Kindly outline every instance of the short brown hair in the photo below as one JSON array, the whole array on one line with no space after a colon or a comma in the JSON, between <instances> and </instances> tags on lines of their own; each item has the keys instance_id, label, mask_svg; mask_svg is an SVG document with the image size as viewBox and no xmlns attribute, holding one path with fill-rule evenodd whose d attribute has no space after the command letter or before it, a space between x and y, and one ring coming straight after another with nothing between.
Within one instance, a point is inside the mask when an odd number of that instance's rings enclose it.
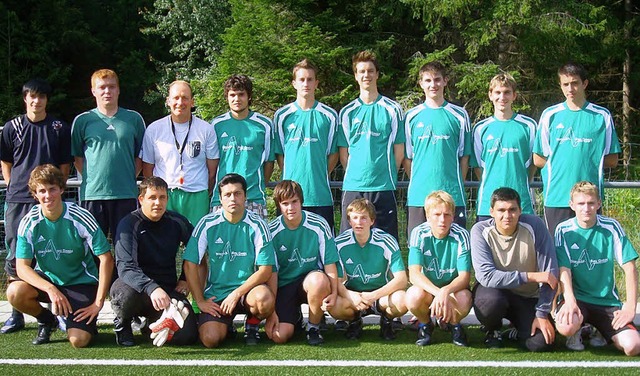
<instances>
[{"instance_id":1,"label":"short brown hair","mask_svg":"<svg viewBox=\"0 0 640 376\"><path fill-rule=\"evenodd\" d=\"M455 213L455 202L451 195L445 191L441 190L438 190L433 192L426 197L424 205L425 213L428 217L429 212L436 206L441 204L445 204L452 214Z\"/></svg>"},{"instance_id":2,"label":"short brown hair","mask_svg":"<svg viewBox=\"0 0 640 376\"><path fill-rule=\"evenodd\" d=\"M66 187L66 182L62 173L57 167L51 164L45 164L36 167L31 173L28 183L29 191L35 198L35 194L39 185L43 185L50 184L59 186L63 191Z\"/></svg>"},{"instance_id":3,"label":"short brown hair","mask_svg":"<svg viewBox=\"0 0 640 376\"><path fill-rule=\"evenodd\" d=\"M570 192L570 197L572 201L575 194L581 193L589 195L595 195L600 201L600 193L596 185L588 181L578 181L572 188Z\"/></svg>"},{"instance_id":4,"label":"short brown hair","mask_svg":"<svg viewBox=\"0 0 640 376\"><path fill-rule=\"evenodd\" d=\"M296 182L292 180L283 180L274 187L273 193L273 198L277 206L282 201L293 198L297 196L299 199L301 204L304 202L303 191L300 185Z\"/></svg>"},{"instance_id":5,"label":"short brown hair","mask_svg":"<svg viewBox=\"0 0 640 376\"><path fill-rule=\"evenodd\" d=\"M151 176L146 178L142 180L139 186L139 196L144 197L146 193L147 189L151 188L156 190L163 189L168 192L169 189L166 181L159 177L155 176Z\"/></svg>"},{"instance_id":6,"label":"short brown hair","mask_svg":"<svg viewBox=\"0 0 640 376\"><path fill-rule=\"evenodd\" d=\"M296 64L293 68L292 75L293 80L297 79L296 78L297 71L301 70L299 69L304 69L313 70L316 77L317 79L318 70L317 68L312 62L305 58L301 61Z\"/></svg>"},{"instance_id":7,"label":"short brown hair","mask_svg":"<svg viewBox=\"0 0 640 376\"><path fill-rule=\"evenodd\" d=\"M421 79L424 73L439 73L444 78L448 77L448 72L446 68L441 62L437 61L434 61L427 63L422 66L419 71L418 78Z\"/></svg>"},{"instance_id":8,"label":"short brown hair","mask_svg":"<svg viewBox=\"0 0 640 376\"><path fill-rule=\"evenodd\" d=\"M491 79L489 87L489 92L493 92L491 91L498 86L503 86L508 87L512 89L514 93L517 91L517 84L513 76L508 73L504 72L505 73L500 73L496 75Z\"/></svg>"},{"instance_id":9,"label":"short brown hair","mask_svg":"<svg viewBox=\"0 0 640 376\"><path fill-rule=\"evenodd\" d=\"M361 213L363 212L368 214L372 221L375 221L376 215L375 207L372 202L367 199L363 198L359 198L352 201L348 206L346 212L347 217L349 220L351 212L356 212Z\"/></svg>"},{"instance_id":10,"label":"short brown hair","mask_svg":"<svg viewBox=\"0 0 640 376\"><path fill-rule=\"evenodd\" d=\"M96 81L99 79L114 78L116 81L116 83L119 87L119 80L118 76L113 70L109 69L101 69L94 72L91 77L91 83L92 87L95 87Z\"/></svg>"},{"instance_id":11,"label":"short brown hair","mask_svg":"<svg viewBox=\"0 0 640 376\"><path fill-rule=\"evenodd\" d=\"M253 85L251 80L248 76L244 75L232 75L225 81L224 86L224 97L226 101L229 91L233 90L236 91L246 91L249 101L250 106L252 102L252 93Z\"/></svg>"},{"instance_id":12,"label":"short brown hair","mask_svg":"<svg viewBox=\"0 0 640 376\"><path fill-rule=\"evenodd\" d=\"M378 62L374 53L368 50L364 50L357 53L352 57L352 68L355 75L356 71L356 67L358 63L363 62L372 62L377 72L379 71L379 66Z\"/></svg>"}]
</instances>

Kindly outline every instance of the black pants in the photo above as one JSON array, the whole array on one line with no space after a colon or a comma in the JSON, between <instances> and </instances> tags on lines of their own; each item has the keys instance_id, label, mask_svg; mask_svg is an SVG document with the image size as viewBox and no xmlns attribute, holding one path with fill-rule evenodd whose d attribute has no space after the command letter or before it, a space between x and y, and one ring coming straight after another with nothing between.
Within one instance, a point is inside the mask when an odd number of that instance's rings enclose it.
<instances>
[{"instance_id":1,"label":"black pants","mask_svg":"<svg viewBox=\"0 0 640 376\"><path fill-rule=\"evenodd\" d=\"M536 316L536 309L537 299L523 297L512 292L511 290L485 287L477 283L473 289L474 311L477 318L487 331L501 330L502 324L502 319L505 318L511 322L517 330L518 334L518 341L524 346L531 351L545 351L550 349L551 345L547 345L541 331L537 330L533 337L531 334L531 330L533 322Z\"/></svg>"},{"instance_id":2,"label":"black pants","mask_svg":"<svg viewBox=\"0 0 640 376\"><path fill-rule=\"evenodd\" d=\"M117 317L127 320L135 316L145 316L150 324L160 318L162 311L156 311L153 307L150 297L145 293L140 293L135 290L118 278L113 284L110 291L111 303L112 308ZM186 345L195 343L198 339L197 318L192 309L191 305L185 296L174 290L168 291L165 290L169 296L183 302L189 310L189 314L182 328L176 332L172 339L169 343L173 345Z\"/></svg>"},{"instance_id":3,"label":"black pants","mask_svg":"<svg viewBox=\"0 0 640 376\"><path fill-rule=\"evenodd\" d=\"M364 198L369 200L375 206L376 216L374 227L378 228L388 233L398 240L398 226L397 207L395 191L363 192L343 191L342 200L342 215L340 229L341 233L351 228L350 224L346 215L348 205L354 200L358 198Z\"/></svg>"}]
</instances>

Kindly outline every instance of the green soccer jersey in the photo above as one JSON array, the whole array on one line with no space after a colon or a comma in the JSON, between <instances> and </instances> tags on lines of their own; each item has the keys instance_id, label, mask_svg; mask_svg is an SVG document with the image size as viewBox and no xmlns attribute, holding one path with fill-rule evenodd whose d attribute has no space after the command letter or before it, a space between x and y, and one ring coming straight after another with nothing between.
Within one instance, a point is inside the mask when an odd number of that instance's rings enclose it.
<instances>
[{"instance_id":1,"label":"green soccer jersey","mask_svg":"<svg viewBox=\"0 0 640 376\"><path fill-rule=\"evenodd\" d=\"M482 176L478 190L477 207L477 215L490 216L490 197L497 188L508 187L517 191L521 199L522 212L528 214L534 214L528 176L528 169L532 162L532 150L535 139L536 123L533 119L519 114L515 114L510 120L499 120L493 116L485 119L476 124L473 131L473 152L471 157L470 166L482 168Z\"/></svg>"},{"instance_id":2,"label":"green soccer jersey","mask_svg":"<svg viewBox=\"0 0 640 376\"><path fill-rule=\"evenodd\" d=\"M372 104L365 104L359 97L351 102L340 111L339 119L338 146L348 148L349 157L343 183L343 191L375 192L395 190L397 179L397 172L393 150L394 144L403 144L405 140L402 109L398 103L380 95Z\"/></svg>"},{"instance_id":3,"label":"green soccer jersey","mask_svg":"<svg viewBox=\"0 0 640 376\"><path fill-rule=\"evenodd\" d=\"M451 194L454 199L456 206L466 206L464 186L464 178L461 174L460 167L460 158L469 155L471 150L470 135L470 120L465 108L446 102L441 107L431 108L424 103L408 111L404 123L406 135L405 151L407 158L412 160L410 180L408 190L407 206L422 207L427 196L432 192L438 190L443 190Z\"/></svg>"},{"instance_id":4,"label":"green soccer jersey","mask_svg":"<svg viewBox=\"0 0 640 376\"><path fill-rule=\"evenodd\" d=\"M575 111L570 110L564 102L547 108L543 113L540 119L533 152L548 159L541 171L544 193L544 205L548 207L568 207L570 198L570 191L575 183L585 180L597 185L600 191L600 197L604 197L603 174L604 156L621 152L620 146L610 112L606 108L587 102L582 109Z\"/></svg>"},{"instance_id":5,"label":"green soccer jersey","mask_svg":"<svg viewBox=\"0 0 640 376\"><path fill-rule=\"evenodd\" d=\"M615 284L615 275L614 262L621 266L628 262L634 260L639 256L626 236L625 232L617 221L611 218L598 215L596 224L588 229L584 229L579 226L576 219L572 218L559 224L555 233L555 244L559 267L564 267L570 269L572 273L572 285L576 299L591 304L605 306L621 306L620 298Z\"/></svg>"},{"instance_id":6,"label":"green soccer jersey","mask_svg":"<svg viewBox=\"0 0 640 376\"><path fill-rule=\"evenodd\" d=\"M239 222L234 224L227 221L221 209L203 217L197 224L187 245L183 256L184 260L197 264L201 264L206 253L209 270L203 297L207 299L215 296L215 301L222 301L235 289L240 286L255 272L259 266L267 265L276 266L276 260L269 232L266 223L254 213L246 210L243 219Z\"/></svg>"},{"instance_id":7,"label":"green soccer jersey","mask_svg":"<svg viewBox=\"0 0 640 376\"><path fill-rule=\"evenodd\" d=\"M218 180L230 173L236 173L244 177L247 183L247 201L266 205L266 185L263 166L265 162L274 161L272 124L270 119L258 113L250 111L247 117L241 120L234 119L230 112L224 114L217 117L212 121L219 150L220 157L217 174ZM219 194L216 183L211 205L216 206L220 204Z\"/></svg>"},{"instance_id":8,"label":"green soccer jersey","mask_svg":"<svg viewBox=\"0 0 640 376\"><path fill-rule=\"evenodd\" d=\"M452 224L449 235L442 239L438 239L432 234L431 227L427 221L413 229L410 237L408 262L409 266L414 265L421 265L423 274L437 287L442 287L448 285L458 276L459 272L470 272L471 268L471 263L469 233L463 228L455 223Z\"/></svg>"},{"instance_id":9,"label":"green soccer jersey","mask_svg":"<svg viewBox=\"0 0 640 376\"><path fill-rule=\"evenodd\" d=\"M347 230L336 238L336 244L340 261L339 268L342 275L346 274L345 286L351 291L366 292L376 290L387 284L393 277L393 273L405 270L399 246L395 238L382 230L375 228L371 228L371 234L367 243L363 247L358 244L352 229Z\"/></svg>"},{"instance_id":10,"label":"green soccer jersey","mask_svg":"<svg viewBox=\"0 0 640 376\"><path fill-rule=\"evenodd\" d=\"M330 190L328 172L328 155L332 154L337 152L337 113L329 107L317 101L311 109L303 110L295 102L283 107L276 112L274 117L275 137L275 154L284 155L282 178L298 182L303 189L305 201L304 206L333 206L333 198Z\"/></svg>"},{"instance_id":11,"label":"green soccer jersey","mask_svg":"<svg viewBox=\"0 0 640 376\"><path fill-rule=\"evenodd\" d=\"M110 251L110 245L93 216L86 210L72 203L63 203L64 207L62 215L55 221L48 220L42 213L40 205L34 206L20 222L16 248L16 259L36 259L36 270L43 272L55 285L64 286L83 284L90 284L97 285L99 280L98 271L92 255L98 256Z\"/></svg>"},{"instance_id":12,"label":"green soccer jersey","mask_svg":"<svg viewBox=\"0 0 640 376\"><path fill-rule=\"evenodd\" d=\"M278 287L287 285L314 270L324 270L324 265L338 263L337 251L331 230L325 220L319 215L310 212L302 211L302 221L296 229L288 229L281 215L277 217L269 225L278 264Z\"/></svg>"},{"instance_id":13,"label":"green soccer jersey","mask_svg":"<svg viewBox=\"0 0 640 376\"><path fill-rule=\"evenodd\" d=\"M82 181L80 189L80 200L108 200L136 198L138 194L136 182L136 173L135 160L139 156L145 130L144 121L140 114L135 111L119 108L116 114L112 117L105 116L96 109L78 115L73 122L72 129L72 155L83 158Z\"/></svg>"}]
</instances>

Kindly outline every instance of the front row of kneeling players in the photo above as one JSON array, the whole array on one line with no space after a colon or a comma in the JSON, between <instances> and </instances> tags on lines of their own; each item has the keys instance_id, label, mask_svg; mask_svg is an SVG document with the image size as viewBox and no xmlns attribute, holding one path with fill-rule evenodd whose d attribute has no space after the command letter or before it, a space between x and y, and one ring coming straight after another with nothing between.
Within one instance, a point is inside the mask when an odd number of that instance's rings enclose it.
<instances>
[{"instance_id":1,"label":"front row of kneeling players","mask_svg":"<svg viewBox=\"0 0 640 376\"><path fill-rule=\"evenodd\" d=\"M491 199L491 219L477 223L470 233L452 222L456 207L450 195L440 190L429 195L424 203L427 221L413 230L409 242L409 279L412 285L406 292L407 276L397 240L375 227L375 207L366 199L353 200L346 212L352 228L334 239L326 220L301 208L305 197L298 183L284 180L274 188L274 199L282 214L267 226L258 216L245 209L246 183L243 177L230 173L218 183L222 209L206 216L193 228L184 217L166 210L168 185L160 178L146 178L140 186L139 208L120 222L116 237L116 262L119 278L111 285L111 302L115 315L116 342L127 347L134 344L131 322L134 317L146 317L154 344L190 344L199 340L207 347L216 347L232 333L235 314L246 313L245 342L255 345L259 340L258 324L266 318L265 332L276 343L286 343L302 323L301 303L310 305L306 329L308 344L321 345L320 325L325 311L340 320L347 320L346 337L355 339L361 336L363 315L380 314L381 337L395 339L392 320L410 311L419 319L418 346L430 345L435 324L451 331L455 345L467 346L467 337L460 322L473 308L486 333L485 344L490 347L501 347L503 317L513 324L510 336L531 351L547 351L554 342L555 330L568 337L567 347L582 350L582 324L590 323L608 341L628 355L640 354L640 335L633 325L638 281L635 260L638 256L617 221L597 214L601 204L596 186L582 181L572 188L570 205L577 216L558 225L554 243L539 217L521 214L519 195L509 187L496 190ZM49 164L34 169L28 187L40 203L21 222L18 235L17 269L20 280L11 282L6 294L12 306L37 318L40 327L34 344L46 343L58 324L54 314L66 317L67 336L74 347L87 347L96 331L94 323L105 299L114 266L107 242L89 212L61 199L65 186L61 172ZM613 270L616 261L625 273L626 303L619 301ZM176 276L176 254L181 243L186 244L182 275ZM196 318L185 296L191 293L201 312ZM473 291L469 290L472 263L477 281ZM555 291L560 284L562 293L558 306L554 308ZM41 307L39 302L50 302L53 312Z\"/></svg>"}]
</instances>

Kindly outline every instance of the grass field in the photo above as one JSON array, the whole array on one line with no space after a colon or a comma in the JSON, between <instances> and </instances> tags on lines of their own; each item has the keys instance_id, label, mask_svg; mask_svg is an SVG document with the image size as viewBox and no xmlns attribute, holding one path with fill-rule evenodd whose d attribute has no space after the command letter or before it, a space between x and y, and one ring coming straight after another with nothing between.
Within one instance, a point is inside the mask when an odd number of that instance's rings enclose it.
<instances>
[{"instance_id":1,"label":"grass field","mask_svg":"<svg viewBox=\"0 0 640 376\"><path fill-rule=\"evenodd\" d=\"M557 339L554 353L530 353L519 349L516 343L506 342L503 349L486 349L482 342L483 336L478 327L470 326L467 331L472 345L466 349L450 344L450 334L437 330L434 334L434 345L422 348L414 345L416 333L405 329L398 333L398 338L391 342L381 342L377 326L366 326L361 341L347 341L342 335L331 330L324 333L325 345L318 347L308 346L302 333L287 345L275 345L266 339L256 347L245 346L240 334L237 339L228 341L219 349L206 349L201 346L167 347L155 348L141 336L136 336L138 345L130 348L121 348L115 344L111 326L102 326L92 347L78 350L72 349L61 332L54 333L51 344L32 346L31 341L36 334L36 325L29 325L26 331L0 336L0 373L8 375L54 374L75 375L189 375L194 373L235 375L240 374L271 375L302 374L308 375L347 374L370 372L380 375L422 374L433 371L442 374L463 374L467 375L498 374L554 375L559 374L600 374L637 375L640 370L640 360L627 358L611 346L595 349L589 347L583 352L571 352L564 347L564 338Z\"/></svg>"}]
</instances>

